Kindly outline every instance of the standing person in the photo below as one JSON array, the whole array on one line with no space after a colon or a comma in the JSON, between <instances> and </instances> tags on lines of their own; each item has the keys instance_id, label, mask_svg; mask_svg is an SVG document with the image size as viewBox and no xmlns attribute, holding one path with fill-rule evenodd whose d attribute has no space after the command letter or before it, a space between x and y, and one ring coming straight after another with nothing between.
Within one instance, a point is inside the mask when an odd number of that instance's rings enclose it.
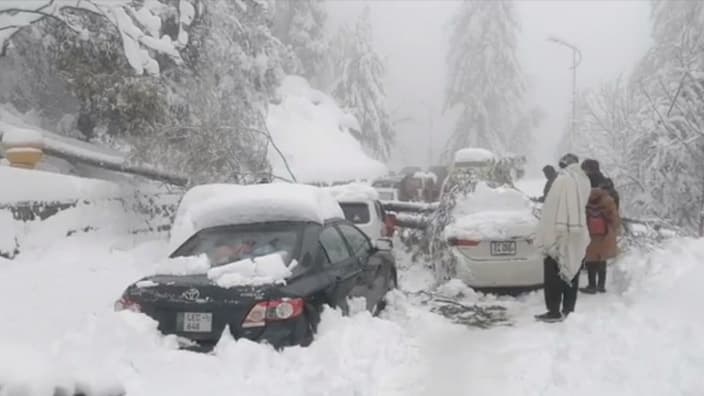
<instances>
[{"instance_id":1,"label":"standing person","mask_svg":"<svg viewBox=\"0 0 704 396\"><path fill-rule=\"evenodd\" d=\"M554 181L557 176L557 172L552 165L546 165L542 170L547 180L544 186L543 193L542 197L537 200L540 202L544 202L551 187Z\"/></svg>"},{"instance_id":2,"label":"standing person","mask_svg":"<svg viewBox=\"0 0 704 396\"><path fill-rule=\"evenodd\" d=\"M582 163L581 167L583 169L590 181L592 188L599 186L605 185L608 179L604 176L600 169L600 165L598 161L594 159L585 159Z\"/></svg>"},{"instance_id":3,"label":"standing person","mask_svg":"<svg viewBox=\"0 0 704 396\"><path fill-rule=\"evenodd\" d=\"M581 268L585 252L590 240L586 222L586 207L590 191L590 181L578 163L578 157L573 154L565 154L559 164L561 170L552 185L544 203L542 215L535 239L536 246L541 249L544 256L544 290L547 313L536 315L536 319L548 322L560 321L567 315L574 311L578 292L579 272Z\"/></svg>"},{"instance_id":4,"label":"standing person","mask_svg":"<svg viewBox=\"0 0 704 396\"><path fill-rule=\"evenodd\" d=\"M586 251L585 264L588 275L588 286L579 290L589 294L602 293L606 291L605 286L607 259L615 257L618 253L617 238L621 225L621 221L619 213L618 195L611 180L604 177L599 170L598 162L593 160L597 166L582 164L590 180L592 188L587 209L587 220L591 241Z\"/></svg>"}]
</instances>

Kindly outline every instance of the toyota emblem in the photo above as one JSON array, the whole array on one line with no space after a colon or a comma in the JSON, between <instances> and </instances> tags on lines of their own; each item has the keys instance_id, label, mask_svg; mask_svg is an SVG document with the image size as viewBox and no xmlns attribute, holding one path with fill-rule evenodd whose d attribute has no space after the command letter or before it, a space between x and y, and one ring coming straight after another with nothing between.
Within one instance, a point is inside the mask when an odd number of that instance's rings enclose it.
<instances>
[{"instance_id":1,"label":"toyota emblem","mask_svg":"<svg viewBox=\"0 0 704 396\"><path fill-rule=\"evenodd\" d=\"M185 299L189 300L194 301L198 299L200 294L198 289L192 288L183 292L181 296Z\"/></svg>"}]
</instances>

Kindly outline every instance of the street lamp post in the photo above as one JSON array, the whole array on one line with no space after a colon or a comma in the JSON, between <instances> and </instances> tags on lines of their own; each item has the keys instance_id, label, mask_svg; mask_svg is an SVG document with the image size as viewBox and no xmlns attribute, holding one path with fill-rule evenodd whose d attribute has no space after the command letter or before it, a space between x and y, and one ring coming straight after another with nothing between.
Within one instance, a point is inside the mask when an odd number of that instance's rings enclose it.
<instances>
[{"instance_id":1,"label":"street lamp post","mask_svg":"<svg viewBox=\"0 0 704 396\"><path fill-rule=\"evenodd\" d=\"M552 36L547 40L564 46L572 50L572 65L570 69L573 71L572 82L572 112L571 129L569 143L570 147L570 151L574 151L574 140L576 133L576 102L577 98L576 85L576 80L577 76L576 71L582 59L582 55L580 50L576 46L556 37Z\"/></svg>"}]
</instances>

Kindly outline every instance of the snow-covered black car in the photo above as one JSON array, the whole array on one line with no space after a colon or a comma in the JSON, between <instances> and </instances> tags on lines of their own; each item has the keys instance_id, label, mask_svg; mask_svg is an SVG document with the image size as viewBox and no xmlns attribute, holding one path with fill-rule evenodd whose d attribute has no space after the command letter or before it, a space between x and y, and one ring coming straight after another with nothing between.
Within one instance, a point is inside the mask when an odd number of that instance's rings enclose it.
<instances>
[{"instance_id":1,"label":"snow-covered black car","mask_svg":"<svg viewBox=\"0 0 704 396\"><path fill-rule=\"evenodd\" d=\"M383 309L385 293L396 286L396 271L394 259L384 241L373 243L365 234L344 218L340 207L328 193L316 187L284 184L250 186L203 186L194 188L183 199L172 230L172 244L178 246L166 261L158 264L154 275L148 276L129 286L116 304L116 310L127 309L143 313L155 319L161 333L180 335L185 347L198 350L210 350L227 328L234 337L267 342L278 348L290 345L306 345L312 341L323 305L330 305L348 311L349 298L365 297L367 309L375 313Z\"/></svg>"}]
</instances>

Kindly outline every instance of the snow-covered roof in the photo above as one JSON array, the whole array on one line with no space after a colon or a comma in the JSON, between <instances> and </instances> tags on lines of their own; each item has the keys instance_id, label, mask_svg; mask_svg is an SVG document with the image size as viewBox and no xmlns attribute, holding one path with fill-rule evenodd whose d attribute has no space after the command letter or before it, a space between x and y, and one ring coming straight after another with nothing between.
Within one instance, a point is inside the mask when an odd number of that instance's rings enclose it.
<instances>
[{"instance_id":1,"label":"snow-covered roof","mask_svg":"<svg viewBox=\"0 0 704 396\"><path fill-rule=\"evenodd\" d=\"M333 197L339 202L349 202L370 201L374 201L379 199L378 191L370 185L362 183L351 183L349 184L327 187L325 189L330 192Z\"/></svg>"},{"instance_id":2,"label":"snow-covered roof","mask_svg":"<svg viewBox=\"0 0 704 396\"><path fill-rule=\"evenodd\" d=\"M456 163L463 162L481 162L494 160L496 158L495 154L488 150L479 148L465 148L458 150L455 154L454 160Z\"/></svg>"},{"instance_id":3,"label":"snow-covered roof","mask_svg":"<svg viewBox=\"0 0 704 396\"><path fill-rule=\"evenodd\" d=\"M491 188L484 182L478 183L474 192L469 194L465 197L458 197L456 205L451 213L455 220L445 228L445 237L487 239L519 237L533 235L538 224L538 220L533 214L533 207L529 198L518 190L506 187Z\"/></svg>"},{"instance_id":4,"label":"snow-covered roof","mask_svg":"<svg viewBox=\"0 0 704 396\"><path fill-rule=\"evenodd\" d=\"M276 104L270 104L267 119L267 125L273 141L283 154L297 181L301 183L330 183L339 181L362 180L371 180L386 174L388 170L385 165L367 155L358 141L350 134L350 130L359 128L359 122L350 114L343 111L336 103L334 99L322 92L311 88L305 78L294 76L287 76L282 82L278 90L281 101ZM270 145L268 157L275 175L287 179L292 179L277 149Z\"/></svg>"},{"instance_id":5,"label":"snow-covered roof","mask_svg":"<svg viewBox=\"0 0 704 396\"><path fill-rule=\"evenodd\" d=\"M306 185L283 183L272 183L256 185L237 185L215 184L196 186L185 194L179 206L171 232L171 245L172 250L181 245L184 241L197 232L204 229L224 225L247 224L278 221L310 221L322 224L329 219L345 217L339 205L330 193L321 188Z\"/></svg>"}]
</instances>

